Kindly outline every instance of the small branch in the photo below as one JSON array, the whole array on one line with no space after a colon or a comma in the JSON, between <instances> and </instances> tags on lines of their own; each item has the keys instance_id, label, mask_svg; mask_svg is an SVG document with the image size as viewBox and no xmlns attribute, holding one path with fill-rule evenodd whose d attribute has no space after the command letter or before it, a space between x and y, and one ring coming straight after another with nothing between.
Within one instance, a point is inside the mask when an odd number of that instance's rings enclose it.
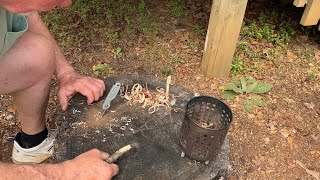
<instances>
[{"instance_id":1,"label":"small branch","mask_svg":"<svg viewBox=\"0 0 320 180\"><path fill-rule=\"evenodd\" d=\"M301 167L309 174L315 178L316 180L320 180L320 173L315 171L313 171L309 169L301 162L297 160L296 159L296 163Z\"/></svg>"},{"instance_id":2,"label":"small branch","mask_svg":"<svg viewBox=\"0 0 320 180\"><path fill-rule=\"evenodd\" d=\"M107 159L106 162L110 164L115 162L120 157L130 150L135 147L136 149L138 146L138 144L136 143L135 143L125 146L118 150Z\"/></svg>"},{"instance_id":3,"label":"small branch","mask_svg":"<svg viewBox=\"0 0 320 180\"><path fill-rule=\"evenodd\" d=\"M165 91L166 95L165 93L167 99L168 97L169 99L169 95L171 80L171 76L169 76L167 77L166 86L166 93Z\"/></svg>"}]
</instances>

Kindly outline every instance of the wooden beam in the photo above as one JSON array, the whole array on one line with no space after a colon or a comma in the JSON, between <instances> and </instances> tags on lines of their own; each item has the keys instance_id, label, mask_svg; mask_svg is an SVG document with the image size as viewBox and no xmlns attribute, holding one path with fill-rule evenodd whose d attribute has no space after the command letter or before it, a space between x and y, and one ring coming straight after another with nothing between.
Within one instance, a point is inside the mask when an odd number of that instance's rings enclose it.
<instances>
[{"instance_id":1,"label":"wooden beam","mask_svg":"<svg viewBox=\"0 0 320 180\"><path fill-rule=\"evenodd\" d=\"M213 0L211 12L205 45L203 57L202 62L202 70L206 76L211 77L224 77L228 75L231 67L232 61L239 35L245 11L248 0Z\"/></svg>"},{"instance_id":2,"label":"wooden beam","mask_svg":"<svg viewBox=\"0 0 320 180\"><path fill-rule=\"evenodd\" d=\"M307 2L307 0L294 0L293 4L297 7L304 7Z\"/></svg>"},{"instance_id":3,"label":"wooden beam","mask_svg":"<svg viewBox=\"0 0 320 180\"><path fill-rule=\"evenodd\" d=\"M304 11L303 15L300 22L303 26L316 25L318 22L320 18L320 0L308 0L307 4Z\"/></svg>"}]
</instances>

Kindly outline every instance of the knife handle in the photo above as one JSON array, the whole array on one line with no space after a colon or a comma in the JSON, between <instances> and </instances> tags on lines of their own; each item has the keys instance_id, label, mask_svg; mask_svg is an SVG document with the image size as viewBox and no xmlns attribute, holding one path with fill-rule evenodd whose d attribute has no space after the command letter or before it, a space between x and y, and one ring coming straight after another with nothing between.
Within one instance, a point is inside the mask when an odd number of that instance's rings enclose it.
<instances>
[{"instance_id":1,"label":"knife handle","mask_svg":"<svg viewBox=\"0 0 320 180\"><path fill-rule=\"evenodd\" d=\"M114 84L108 94L105 100L103 105L103 109L108 109L110 106L111 101L116 97L121 87L121 84L118 82Z\"/></svg>"}]
</instances>

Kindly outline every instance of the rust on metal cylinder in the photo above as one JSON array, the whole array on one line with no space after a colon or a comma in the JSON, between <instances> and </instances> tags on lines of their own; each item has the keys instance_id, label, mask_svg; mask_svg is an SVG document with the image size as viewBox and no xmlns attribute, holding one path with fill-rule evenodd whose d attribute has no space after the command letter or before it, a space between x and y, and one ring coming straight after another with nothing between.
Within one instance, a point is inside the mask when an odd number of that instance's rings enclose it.
<instances>
[{"instance_id":1,"label":"rust on metal cylinder","mask_svg":"<svg viewBox=\"0 0 320 180\"><path fill-rule=\"evenodd\" d=\"M219 100L212 97L206 96L200 96L192 99L188 102L184 119L181 129L179 138L182 150L186 155L195 160L199 161L203 161L214 160L219 153L227 133L232 120L232 113L230 108L226 104Z\"/></svg>"}]
</instances>

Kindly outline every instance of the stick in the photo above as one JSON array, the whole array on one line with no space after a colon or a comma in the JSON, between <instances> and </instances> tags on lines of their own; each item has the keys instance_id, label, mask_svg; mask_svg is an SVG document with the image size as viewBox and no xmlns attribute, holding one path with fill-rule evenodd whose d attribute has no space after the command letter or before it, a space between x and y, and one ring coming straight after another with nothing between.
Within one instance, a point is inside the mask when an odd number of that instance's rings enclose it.
<instances>
[{"instance_id":1,"label":"stick","mask_svg":"<svg viewBox=\"0 0 320 180\"><path fill-rule=\"evenodd\" d=\"M301 167L309 174L315 178L316 180L320 180L320 173L315 171L313 171L309 169L301 162L297 160L296 159L296 163Z\"/></svg>"},{"instance_id":2,"label":"stick","mask_svg":"<svg viewBox=\"0 0 320 180\"><path fill-rule=\"evenodd\" d=\"M166 95L166 98L169 98L169 92L171 80L171 76L169 76L167 77L166 86L166 93L165 91Z\"/></svg>"},{"instance_id":3,"label":"stick","mask_svg":"<svg viewBox=\"0 0 320 180\"><path fill-rule=\"evenodd\" d=\"M134 144L127 145L118 150L107 159L106 162L110 164L116 162L114 161L118 161L116 160L127 152L131 150L131 149L135 147L136 147L137 149L138 145L137 143L132 143Z\"/></svg>"}]
</instances>

